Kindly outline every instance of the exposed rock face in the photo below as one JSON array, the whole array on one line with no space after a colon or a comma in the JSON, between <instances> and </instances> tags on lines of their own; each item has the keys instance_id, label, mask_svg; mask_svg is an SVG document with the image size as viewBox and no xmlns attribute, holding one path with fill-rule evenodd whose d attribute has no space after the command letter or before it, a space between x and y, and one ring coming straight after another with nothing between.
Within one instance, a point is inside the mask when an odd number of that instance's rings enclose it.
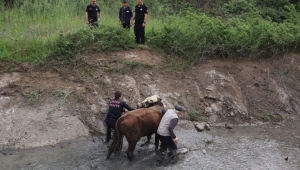
<instances>
[{"instance_id":1,"label":"exposed rock face","mask_svg":"<svg viewBox=\"0 0 300 170\"><path fill-rule=\"evenodd\" d=\"M67 140L73 140L77 138L89 136L88 128L78 119L78 117L66 112L67 108L59 105L59 103L48 103L38 107L24 107L24 105L16 103L12 97L0 97L0 142L0 148L27 148L38 147L48 145L54 145L57 143ZM10 105L10 107L6 107ZM14 103L13 105L10 104Z\"/></svg>"},{"instance_id":2,"label":"exposed rock face","mask_svg":"<svg viewBox=\"0 0 300 170\"><path fill-rule=\"evenodd\" d=\"M300 56L292 55L266 61L241 61L237 63L215 59L206 61L190 67L185 70L177 71L173 70L164 57L149 50L139 50L136 49L109 55L99 54L92 54L84 59L86 63L74 66L64 66L42 70L36 70L27 64L21 65L17 72L7 72L0 70L0 145L19 148L33 147L54 144L60 141L73 139L89 135L89 131L105 133L103 122L108 110L108 103L113 97L113 93L117 90L122 92L125 101L133 107L148 96L157 95L168 108L173 108L177 104L183 105L187 110L180 115L180 119L188 119L194 121L208 121L214 125L220 123L224 126L224 122L240 122L257 120L264 114L276 114L299 117L300 109L300 77L300 65ZM180 121L177 125L187 128L196 128L201 131L210 129L210 124L202 123L195 123L195 125L189 121ZM227 124L226 128L233 128L233 125ZM30 105L28 101L33 101Z\"/></svg>"},{"instance_id":3,"label":"exposed rock face","mask_svg":"<svg viewBox=\"0 0 300 170\"><path fill-rule=\"evenodd\" d=\"M246 101L238 84L235 80L231 75L225 75L216 71L217 70L210 70L212 71L205 72L207 79L210 84L206 87L204 93L203 91L205 101L209 101L207 102L207 106L205 109L206 114L211 114L215 113L222 114L231 110L235 110L240 114L244 115L248 115L247 103L244 101Z\"/></svg>"}]
</instances>

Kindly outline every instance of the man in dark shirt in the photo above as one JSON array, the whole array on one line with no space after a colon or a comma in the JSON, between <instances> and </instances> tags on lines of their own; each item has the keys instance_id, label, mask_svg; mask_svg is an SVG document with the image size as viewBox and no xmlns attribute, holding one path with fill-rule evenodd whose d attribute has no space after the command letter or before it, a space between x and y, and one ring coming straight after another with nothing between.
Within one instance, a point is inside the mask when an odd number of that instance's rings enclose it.
<instances>
[{"instance_id":1,"label":"man in dark shirt","mask_svg":"<svg viewBox=\"0 0 300 170\"><path fill-rule=\"evenodd\" d=\"M114 95L115 97L115 99L110 101L109 106L109 108L107 116L104 122L105 122L107 126L107 130L105 143L108 143L111 138L111 128L115 129L115 124L117 120L121 117L122 113L126 111L124 110L127 109L129 111L135 110L133 108L129 106L126 102L122 100L122 93L117 91Z\"/></svg>"},{"instance_id":2,"label":"man in dark shirt","mask_svg":"<svg viewBox=\"0 0 300 170\"><path fill-rule=\"evenodd\" d=\"M134 33L135 33L136 43L139 44L144 44L145 42L145 28L148 15L148 10L146 6L144 5L142 0L137 0L138 5L135 6L135 12L132 18L132 22L131 25L133 24L133 20L135 20Z\"/></svg>"},{"instance_id":3,"label":"man in dark shirt","mask_svg":"<svg viewBox=\"0 0 300 170\"><path fill-rule=\"evenodd\" d=\"M183 109L181 106L177 105L176 104L175 109L168 109L162 118L157 131L157 136L161 142L161 149L165 149L168 148L170 152L169 151L169 156L174 158L178 155L176 155L177 147L176 143L178 143L178 138L174 133L173 129L174 129L178 122L178 115Z\"/></svg>"},{"instance_id":4,"label":"man in dark shirt","mask_svg":"<svg viewBox=\"0 0 300 170\"><path fill-rule=\"evenodd\" d=\"M100 21L101 14L100 9L96 4L96 0L91 0L91 4L86 7L86 23L92 26L98 26L98 21Z\"/></svg>"},{"instance_id":5,"label":"man in dark shirt","mask_svg":"<svg viewBox=\"0 0 300 170\"><path fill-rule=\"evenodd\" d=\"M119 13L119 25L123 24L122 25L122 27L125 28L130 29L130 21L133 15L132 9L131 9L129 5L128 7L128 0L123 0L123 7L120 8Z\"/></svg>"}]
</instances>

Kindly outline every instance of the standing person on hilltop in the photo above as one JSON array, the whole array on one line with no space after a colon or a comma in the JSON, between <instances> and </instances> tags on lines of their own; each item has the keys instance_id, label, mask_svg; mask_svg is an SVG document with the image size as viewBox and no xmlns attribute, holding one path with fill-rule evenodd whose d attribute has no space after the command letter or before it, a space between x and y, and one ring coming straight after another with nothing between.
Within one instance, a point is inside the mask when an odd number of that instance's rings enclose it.
<instances>
[{"instance_id":1,"label":"standing person on hilltop","mask_svg":"<svg viewBox=\"0 0 300 170\"><path fill-rule=\"evenodd\" d=\"M146 23L148 16L148 9L143 2L143 0L137 0L137 4L138 3L135 7L135 12L133 16L131 21L131 25L133 25L133 20L135 20L134 26L134 30L136 42L138 44L145 44L145 29Z\"/></svg>"},{"instance_id":2,"label":"standing person on hilltop","mask_svg":"<svg viewBox=\"0 0 300 170\"><path fill-rule=\"evenodd\" d=\"M130 29L131 24L130 23L131 19L133 15L132 9L128 5L128 0L123 0L123 6L120 8L119 13L119 25L123 24L122 25L122 27L125 28Z\"/></svg>"},{"instance_id":3,"label":"standing person on hilltop","mask_svg":"<svg viewBox=\"0 0 300 170\"><path fill-rule=\"evenodd\" d=\"M115 124L117 120L121 117L122 113L126 111L124 110L127 109L129 111L135 110L133 108L129 106L126 102L122 100L122 93L118 91L114 93L114 95L115 99L110 101L109 106L109 108L106 119L103 121L105 122L107 126L106 139L104 142L104 143L108 143L111 138L111 131L112 127L113 129L115 128Z\"/></svg>"},{"instance_id":4,"label":"standing person on hilltop","mask_svg":"<svg viewBox=\"0 0 300 170\"><path fill-rule=\"evenodd\" d=\"M96 4L96 0L91 0L91 4L86 7L86 15L85 13L86 19L86 23L90 25L91 26L98 26L98 21L100 21L101 13L100 9Z\"/></svg>"},{"instance_id":5,"label":"standing person on hilltop","mask_svg":"<svg viewBox=\"0 0 300 170\"><path fill-rule=\"evenodd\" d=\"M178 122L178 115L183 109L181 106L177 105L176 105L174 109L168 109L162 118L157 131L157 136L161 142L161 150L159 151L163 152L166 151L167 147L169 149L169 153L168 156L172 158L175 162L177 158L177 152L176 154L177 148L176 142L177 144L179 140L178 137L174 134L173 130L177 124Z\"/></svg>"}]
</instances>

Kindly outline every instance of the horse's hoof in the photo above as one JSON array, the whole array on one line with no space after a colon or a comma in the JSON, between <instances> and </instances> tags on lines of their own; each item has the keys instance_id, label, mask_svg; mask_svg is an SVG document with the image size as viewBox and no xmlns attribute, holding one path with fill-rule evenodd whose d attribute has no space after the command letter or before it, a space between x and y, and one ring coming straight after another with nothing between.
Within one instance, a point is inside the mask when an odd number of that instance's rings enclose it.
<instances>
[{"instance_id":1,"label":"horse's hoof","mask_svg":"<svg viewBox=\"0 0 300 170\"><path fill-rule=\"evenodd\" d=\"M131 161L133 160L133 152L126 152L127 156L130 162Z\"/></svg>"}]
</instances>

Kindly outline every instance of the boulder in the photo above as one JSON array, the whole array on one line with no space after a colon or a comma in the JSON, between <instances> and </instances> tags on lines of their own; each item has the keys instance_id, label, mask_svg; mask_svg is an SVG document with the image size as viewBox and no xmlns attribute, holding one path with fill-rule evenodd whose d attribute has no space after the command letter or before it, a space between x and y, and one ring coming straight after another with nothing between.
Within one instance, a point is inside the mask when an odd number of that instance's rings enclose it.
<instances>
[{"instance_id":1,"label":"boulder","mask_svg":"<svg viewBox=\"0 0 300 170\"><path fill-rule=\"evenodd\" d=\"M225 126L225 128L229 129L233 129L234 125L230 123L226 123Z\"/></svg>"},{"instance_id":2,"label":"boulder","mask_svg":"<svg viewBox=\"0 0 300 170\"><path fill-rule=\"evenodd\" d=\"M188 153L188 148L179 148L177 151L178 154L184 154Z\"/></svg>"},{"instance_id":3,"label":"boulder","mask_svg":"<svg viewBox=\"0 0 300 170\"><path fill-rule=\"evenodd\" d=\"M194 123L194 125L197 131L202 132L205 128L206 123L204 122L198 122Z\"/></svg>"},{"instance_id":4,"label":"boulder","mask_svg":"<svg viewBox=\"0 0 300 170\"><path fill-rule=\"evenodd\" d=\"M211 129L211 125L208 123L205 124L205 129L209 131Z\"/></svg>"},{"instance_id":5,"label":"boulder","mask_svg":"<svg viewBox=\"0 0 300 170\"><path fill-rule=\"evenodd\" d=\"M194 126L193 122L192 122L188 120L179 120L177 126L181 128L189 130L190 129L194 129L195 126Z\"/></svg>"}]
</instances>

